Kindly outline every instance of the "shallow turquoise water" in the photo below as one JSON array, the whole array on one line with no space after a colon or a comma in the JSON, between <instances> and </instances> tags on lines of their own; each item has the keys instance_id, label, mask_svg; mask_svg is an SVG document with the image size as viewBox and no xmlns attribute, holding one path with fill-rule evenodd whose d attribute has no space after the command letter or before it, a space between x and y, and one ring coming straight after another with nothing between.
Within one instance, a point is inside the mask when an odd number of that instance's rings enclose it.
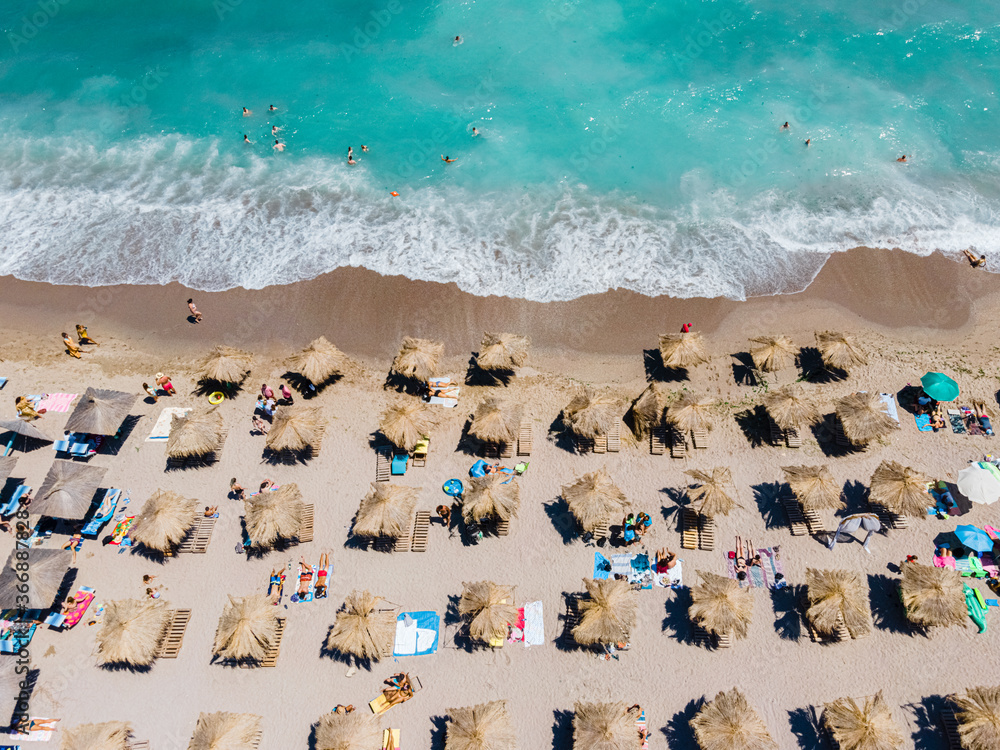
<instances>
[{"instance_id":1,"label":"shallow turquoise water","mask_svg":"<svg viewBox=\"0 0 1000 750\"><path fill-rule=\"evenodd\" d=\"M994 253L1000 200L998 105L1000 28L995 4L908 0L894 5L853 0L820 3L570 0L419 4L406 0L277 4L253 0L177 0L156 5L115 0L8 0L0 11L0 228L0 273L65 283L182 282L198 288L256 287L308 278L343 265L456 283L468 291L550 300L623 287L651 294L741 296L801 289L831 252L863 244L889 244L919 253L970 247ZM271 125L278 125L285 152L272 150ZM359 164L345 162L351 145Z\"/></svg>"}]
</instances>

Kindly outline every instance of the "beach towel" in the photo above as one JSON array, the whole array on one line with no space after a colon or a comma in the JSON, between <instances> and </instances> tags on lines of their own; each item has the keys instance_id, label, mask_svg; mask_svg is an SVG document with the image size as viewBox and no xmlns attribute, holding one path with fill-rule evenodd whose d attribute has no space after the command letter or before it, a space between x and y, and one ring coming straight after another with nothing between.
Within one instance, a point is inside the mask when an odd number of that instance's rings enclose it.
<instances>
[{"instance_id":1,"label":"beach towel","mask_svg":"<svg viewBox=\"0 0 1000 750\"><path fill-rule=\"evenodd\" d=\"M647 724L644 710L640 710L640 715L636 722L637 731L639 731L643 737L643 742L641 746L642 750L648 750L649 747L648 740Z\"/></svg>"},{"instance_id":2,"label":"beach towel","mask_svg":"<svg viewBox=\"0 0 1000 750\"><path fill-rule=\"evenodd\" d=\"M183 417L187 416L190 412L192 408L170 407L165 407L160 414L151 432L146 440L149 441L166 441L169 436L172 420L175 415Z\"/></svg>"},{"instance_id":3,"label":"beach towel","mask_svg":"<svg viewBox=\"0 0 1000 750\"><path fill-rule=\"evenodd\" d=\"M35 730L29 733L22 733L14 729L9 729L9 735L18 742L49 742L54 734L54 730ZM31 717L31 720L40 722L45 721L49 721L58 722L58 719L44 719L40 717Z\"/></svg>"},{"instance_id":4,"label":"beach towel","mask_svg":"<svg viewBox=\"0 0 1000 750\"><path fill-rule=\"evenodd\" d=\"M524 642L526 647L537 645L543 645L545 641L544 635L543 612L542 600L526 603L524 609Z\"/></svg>"},{"instance_id":5,"label":"beach towel","mask_svg":"<svg viewBox=\"0 0 1000 750\"><path fill-rule=\"evenodd\" d=\"M607 580L609 577L611 569L611 561L599 552L595 552L593 575L593 579L598 580Z\"/></svg>"},{"instance_id":6,"label":"beach towel","mask_svg":"<svg viewBox=\"0 0 1000 750\"><path fill-rule=\"evenodd\" d=\"M951 556L941 556L935 555L933 558L933 563L935 567L949 567L952 569L956 569L956 565L955 558Z\"/></svg>"},{"instance_id":7,"label":"beach towel","mask_svg":"<svg viewBox=\"0 0 1000 750\"><path fill-rule=\"evenodd\" d=\"M678 559L673 567L662 573L654 573L654 582L656 586L663 588L679 587L683 585L683 570L682 566L683 560Z\"/></svg>"},{"instance_id":8,"label":"beach towel","mask_svg":"<svg viewBox=\"0 0 1000 750\"><path fill-rule=\"evenodd\" d=\"M508 624L511 626L508 635L507 642L514 643L524 642L524 627L525 623L524 612L524 606L516 609L517 614L516 621Z\"/></svg>"},{"instance_id":9,"label":"beach towel","mask_svg":"<svg viewBox=\"0 0 1000 750\"><path fill-rule=\"evenodd\" d=\"M967 430L960 411L954 409L950 409L946 412L954 434L967 434Z\"/></svg>"},{"instance_id":10,"label":"beach towel","mask_svg":"<svg viewBox=\"0 0 1000 750\"><path fill-rule=\"evenodd\" d=\"M114 528L109 544L116 545L120 545L127 535L131 527L135 517L134 516L130 516L120 521Z\"/></svg>"},{"instance_id":11,"label":"beach towel","mask_svg":"<svg viewBox=\"0 0 1000 750\"><path fill-rule=\"evenodd\" d=\"M80 586L74 595L75 603L75 608L65 615L54 612L46 618L45 623L54 628L70 629L79 623L91 603L95 598L94 589L86 586Z\"/></svg>"},{"instance_id":12,"label":"beach towel","mask_svg":"<svg viewBox=\"0 0 1000 750\"><path fill-rule=\"evenodd\" d=\"M915 422L918 430L923 432L934 431L930 424L930 416L926 414L922 414L918 415L915 415Z\"/></svg>"},{"instance_id":13,"label":"beach towel","mask_svg":"<svg viewBox=\"0 0 1000 750\"><path fill-rule=\"evenodd\" d=\"M881 393L879 395L881 400L885 404L888 415L899 424L899 419L897 407L893 394Z\"/></svg>"},{"instance_id":14,"label":"beach towel","mask_svg":"<svg viewBox=\"0 0 1000 750\"><path fill-rule=\"evenodd\" d=\"M990 552L987 552L982 554L980 561L984 570L985 570L988 576L993 577L1000 576L1000 570Z\"/></svg>"},{"instance_id":15,"label":"beach towel","mask_svg":"<svg viewBox=\"0 0 1000 750\"><path fill-rule=\"evenodd\" d=\"M301 578L302 574L300 569L297 581L296 593L291 596L290 600L294 603L309 602L313 601L316 581L318 565L311 566L312 574L307 593L303 596L298 593L298 587L301 583Z\"/></svg>"},{"instance_id":16,"label":"beach towel","mask_svg":"<svg viewBox=\"0 0 1000 750\"><path fill-rule=\"evenodd\" d=\"M772 547L757 549L761 557L761 569L764 580L764 585L768 588L774 588L777 582L777 574L784 576L783 564Z\"/></svg>"},{"instance_id":17,"label":"beach towel","mask_svg":"<svg viewBox=\"0 0 1000 750\"><path fill-rule=\"evenodd\" d=\"M77 398L78 394L58 393L53 394L49 394L45 397L38 400L35 410L44 409L50 412L68 412L73 400Z\"/></svg>"},{"instance_id":18,"label":"beach towel","mask_svg":"<svg viewBox=\"0 0 1000 750\"><path fill-rule=\"evenodd\" d=\"M422 655L428 655L436 652L438 645L440 622L440 616L434 611L422 611L420 612L404 612L397 617L396 630L393 651L393 656Z\"/></svg>"}]
</instances>

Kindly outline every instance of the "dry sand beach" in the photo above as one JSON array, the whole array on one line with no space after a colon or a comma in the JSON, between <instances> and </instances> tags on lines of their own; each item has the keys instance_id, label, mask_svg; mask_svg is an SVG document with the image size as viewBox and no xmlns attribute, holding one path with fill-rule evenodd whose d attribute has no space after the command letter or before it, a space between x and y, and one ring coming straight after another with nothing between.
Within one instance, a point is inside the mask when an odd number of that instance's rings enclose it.
<instances>
[{"instance_id":1,"label":"dry sand beach","mask_svg":"<svg viewBox=\"0 0 1000 750\"><path fill-rule=\"evenodd\" d=\"M747 695L781 749L820 747L810 711L841 696L867 697L882 688L910 748L946 748L936 712L943 696L976 685L997 684L1000 622L993 608L982 636L972 622L923 635L910 631L897 600L897 565L908 553L930 563L935 536L954 528L957 520L913 519L908 529L879 532L867 554L858 543L838 544L833 552L812 536L793 536L773 493L787 465L827 463L855 512L874 469L888 458L950 482L968 462L998 451L998 438L917 431L911 413L900 410L901 430L864 451L830 456L832 436L821 428L805 434L801 450L750 441L737 418L760 403L764 389L739 383L748 337L787 334L798 347L812 347L816 330L844 330L854 335L871 361L845 378L815 385L825 415L836 398L858 391L895 393L930 369L954 376L967 403L977 398L996 411L1000 377L994 326L1000 303L1000 278L938 256L919 258L899 252L860 249L832 258L807 292L745 301L652 299L621 292L547 305L465 295L454 288L347 269L295 286L205 294L178 287L82 289L4 279L0 285L0 375L7 378L2 419L14 418L13 397L27 393L83 393L88 386L136 392L160 370L172 377L177 396L136 401L137 424L116 452L101 452L89 462L108 468L103 486L124 489L136 510L159 488L218 506L221 514L206 555L180 555L159 563L87 540L79 553L76 582L96 589L96 602L144 596L143 574L155 574L166 602L193 611L178 659L160 660L146 673L101 669L94 656L97 625L60 632L39 628L29 648L41 678L31 700L32 715L58 717L62 726L126 719L153 750L183 750L203 710L261 714L264 750L309 748L313 723L337 704L354 704L362 712L394 671L419 675L423 690L382 716L382 727L400 727L403 748L444 748L444 718L450 708L506 698L521 748L571 748L573 703L580 700L639 702L649 718L649 748L694 748L689 722L703 700L736 685ZM487 396L523 403L534 427L534 449L521 484L521 507L508 536L468 545L433 522L427 551L385 554L350 544L352 520L375 475L374 433L385 406L405 397L383 387L389 364L406 334L445 342L444 374L463 380L484 330L521 332L534 340L529 361L506 387L463 385L458 409L438 409L427 463L392 481L421 488L418 508L431 511L445 499L440 486L451 477L465 477L476 458L461 441L469 415ZM608 662L561 642L565 595L582 591L593 570L595 548L585 545L559 499L561 486L604 466L634 505L654 518L643 545L650 554L664 545L682 554L685 585L696 584L698 571L726 574L725 552L740 533L760 547L780 546L789 589L754 589L754 615L748 637L718 651L692 644L688 591L657 588L641 591L631 650ZM648 384L643 351L657 348L657 336L689 322L705 336L711 359L667 387L704 393L718 400L709 447L678 459L650 453L648 442L626 440L619 453L578 455L555 429L560 412L585 384L621 399L621 414ZM302 465L271 465L262 460L263 438L249 433L259 385L281 382L286 358L322 334L353 359L344 376L313 399L329 421L320 456ZM228 594L266 593L270 571L304 555L314 565L325 550L333 565L328 599L289 604L290 580L280 610L287 623L276 668L238 669L212 662L213 637ZM165 471L164 445L145 441L163 406L201 406L193 364L218 342L249 350L256 356L243 392L220 407L229 433L219 462L211 467ZM367 589L408 611L435 610L443 617L439 649L435 655L384 660L356 671L323 653L323 644L347 593ZM543 602L545 644L470 651L456 643L451 611L464 582L488 580L515 586L517 604ZM280 485L295 482L316 510L314 542L253 558L238 553L242 504L225 496L232 476L249 488L267 476ZM868 582L875 626L870 638L831 645L811 642L798 607L807 567L859 570ZM715 551L680 550L677 498L689 482L683 470L731 467L740 508L717 520ZM39 488L55 454L48 444L18 456L14 478ZM65 356L58 334L79 322L101 343L78 360ZM957 522L1000 525L997 505L975 507ZM67 414L48 413L36 424L50 435L61 435ZM770 387L796 381L800 372L791 366L768 377ZM196 326L186 320L187 297L193 295L205 320ZM43 546L60 548L67 538L57 533ZM14 539L2 535L0 553L6 558Z\"/></svg>"}]
</instances>

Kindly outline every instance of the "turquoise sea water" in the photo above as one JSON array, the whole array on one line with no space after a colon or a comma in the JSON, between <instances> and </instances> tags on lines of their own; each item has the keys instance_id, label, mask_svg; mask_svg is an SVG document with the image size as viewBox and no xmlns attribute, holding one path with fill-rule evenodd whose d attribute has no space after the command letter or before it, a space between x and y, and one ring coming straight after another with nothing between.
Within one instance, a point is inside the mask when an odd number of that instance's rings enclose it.
<instances>
[{"instance_id":1,"label":"turquoise sea water","mask_svg":"<svg viewBox=\"0 0 1000 750\"><path fill-rule=\"evenodd\" d=\"M893 245L917 253L974 247L989 254L999 249L1000 183L1000 16L995 2L829 0L811 3L674 0L469 0L443 3L394 0L267 2L260 0L6 0L0 17L0 273L62 283L163 283L174 279L197 288L257 287L309 278L342 265L459 284L466 291L552 301L622 287L650 294L741 297L803 288L830 253L862 244ZM275 153L269 129L276 123L286 150ZM359 164L346 164L350 145Z\"/></svg>"}]
</instances>

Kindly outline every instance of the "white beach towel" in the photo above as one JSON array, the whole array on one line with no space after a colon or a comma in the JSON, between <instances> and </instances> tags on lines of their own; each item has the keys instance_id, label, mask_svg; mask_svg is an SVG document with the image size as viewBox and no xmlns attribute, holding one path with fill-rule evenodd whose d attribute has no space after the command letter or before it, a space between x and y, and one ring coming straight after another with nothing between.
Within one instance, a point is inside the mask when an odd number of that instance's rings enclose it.
<instances>
[{"instance_id":1,"label":"white beach towel","mask_svg":"<svg viewBox=\"0 0 1000 750\"><path fill-rule=\"evenodd\" d=\"M183 417L190 413L191 408L171 407L165 407L159 416L150 434L146 440L149 441L164 441L168 438L174 414Z\"/></svg>"},{"instance_id":2,"label":"white beach towel","mask_svg":"<svg viewBox=\"0 0 1000 750\"><path fill-rule=\"evenodd\" d=\"M544 633L543 614L543 606L541 601L526 603L524 607L524 641L526 648L535 645L543 645L545 641Z\"/></svg>"},{"instance_id":3,"label":"white beach towel","mask_svg":"<svg viewBox=\"0 0 1000 750\"><path fill-rule=\"evenodd\" d=\"M899 424L899 417L896 403L892 394L882 393L880 394L880 399L885 403L888 415Z\"/></svg>"}]
</instances>

